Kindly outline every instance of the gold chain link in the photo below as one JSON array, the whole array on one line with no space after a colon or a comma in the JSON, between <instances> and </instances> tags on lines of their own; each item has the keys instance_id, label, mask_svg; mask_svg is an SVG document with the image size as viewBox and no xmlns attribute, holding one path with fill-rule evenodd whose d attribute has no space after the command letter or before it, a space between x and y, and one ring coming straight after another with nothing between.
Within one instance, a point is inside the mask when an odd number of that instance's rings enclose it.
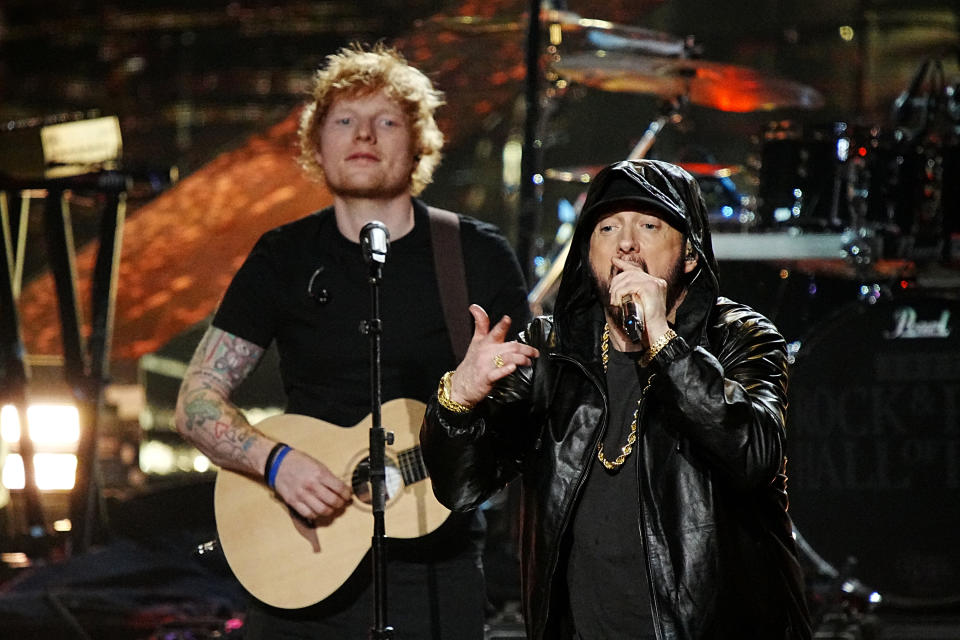
<instances>
[{"instance_id":1,"label":"gold chain link","mask_svg":"<svg viewBox=\"0 0 960 640\"><path fill-rule=\"evenodd\" d=\"M637 407L634 411L629 433L625 444L621 449L621 454L611 461L606 459L603 452L603 441L599 442L597 446L597 458L604 467L609 470L614 470L622 466L626 459L631 453L636 442L639 411L644 398L651 387L656 374L652 373L649 377L646 384L641 393L641 397L637 403ZM601 349L602 362L606 373L609 357L609 325L605 323Z\"/></svg>"}]
</instances>

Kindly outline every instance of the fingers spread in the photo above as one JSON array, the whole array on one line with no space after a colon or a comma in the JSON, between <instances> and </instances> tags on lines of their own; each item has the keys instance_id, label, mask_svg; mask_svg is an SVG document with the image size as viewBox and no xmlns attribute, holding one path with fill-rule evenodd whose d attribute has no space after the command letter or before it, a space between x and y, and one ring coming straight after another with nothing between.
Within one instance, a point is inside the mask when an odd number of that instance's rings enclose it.
<instances>
[{"instance_id":1,"label":"fingers spread","mask_svg":"<svg viewBox=\"0 0 960 640\"><path fill-rule=\"evenodd\" d=\"M489 318L485 310L480 305L474 304L469 305L469 311L473 317L475 322L474 339L481 338L487 335L489 328Z\"/></svg>"},{"instance_id":2,"label":"fingers spread","mask_svg":"<svg viewBox=\"0 0 960 640\"><path fill-rule=\"evenodd\" d=\"M488 337L495 342L503 342L507 334L512 323L511 318L505 314L490 332Z\"/></svg>"}]
</instances>

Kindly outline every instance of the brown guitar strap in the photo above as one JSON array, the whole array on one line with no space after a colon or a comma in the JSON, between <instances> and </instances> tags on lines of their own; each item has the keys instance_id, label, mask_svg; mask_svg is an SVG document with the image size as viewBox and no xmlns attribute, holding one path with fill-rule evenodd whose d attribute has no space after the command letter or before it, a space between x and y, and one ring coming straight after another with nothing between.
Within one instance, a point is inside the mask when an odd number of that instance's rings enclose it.
<instances>
[{"instance_id":1,"label":"brown guitar strap","mask_svg":"<svg viewBox=\"0 0 960 640\"><path fill-rule=\"evenodd\" d=\"M459 218L455 213L433 207L428 207L432 248L435 268L445 320L454 354L458 362L463 359L472 336L470 317L468 310L468 299L465 268L461 243Z\"/></svg>"}]
</instances>

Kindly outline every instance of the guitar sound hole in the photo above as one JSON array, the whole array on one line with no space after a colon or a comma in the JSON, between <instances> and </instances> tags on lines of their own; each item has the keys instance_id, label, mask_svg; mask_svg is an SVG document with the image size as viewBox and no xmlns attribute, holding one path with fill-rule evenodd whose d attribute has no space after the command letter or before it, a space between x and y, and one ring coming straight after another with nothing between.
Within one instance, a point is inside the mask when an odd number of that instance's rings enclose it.
<instances>
[{"instance_id":1,"label":"guitar sound hole","mask_svg":"<svg viewBox=\"0 0 960 640\"><path fill-rule=\"evenodd\" d=\"M362 503L372 504L372 487L370 481L370 472L369 457L362 460L357 464L352 473L352 487L354 494ZM401 471L393 460L385 457L385 482L386 502L388 502L399 493L403 485L403 481Z\"/></svg>"}]
</instances>

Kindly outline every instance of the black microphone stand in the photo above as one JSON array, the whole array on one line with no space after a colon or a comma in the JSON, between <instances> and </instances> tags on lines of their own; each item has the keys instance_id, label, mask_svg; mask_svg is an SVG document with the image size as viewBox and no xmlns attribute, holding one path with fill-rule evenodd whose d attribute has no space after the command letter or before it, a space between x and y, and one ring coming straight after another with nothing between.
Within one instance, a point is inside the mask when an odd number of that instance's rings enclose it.
<instances>
[{"instance_id":1,"label":"black microphone stand","mask_svg":"<svg viewBox=\"0 0 960 640\"><path fill-rule=\"evenodd\" d=\"M369 474L371 489L371 501L374 524L371 546L374 593L374 625L370 630L370 639L377 640L392 638L394 629L387 624L386 555L386 540L384 515L386 498L385 445L393 443L393 434L385 431L382 425L381 410L381 345L382 323L380 316L379 287L382 275L382 265L385 254L379 255L372 249L368 229L373 223L369 223L361 233L361 243L364 247L364 256L369 266L368 282L370 286L371 318L361 323L361 333L368 336L370 344L370 380L372 421L369 437Z\"/></svg>"}]
</instances>

